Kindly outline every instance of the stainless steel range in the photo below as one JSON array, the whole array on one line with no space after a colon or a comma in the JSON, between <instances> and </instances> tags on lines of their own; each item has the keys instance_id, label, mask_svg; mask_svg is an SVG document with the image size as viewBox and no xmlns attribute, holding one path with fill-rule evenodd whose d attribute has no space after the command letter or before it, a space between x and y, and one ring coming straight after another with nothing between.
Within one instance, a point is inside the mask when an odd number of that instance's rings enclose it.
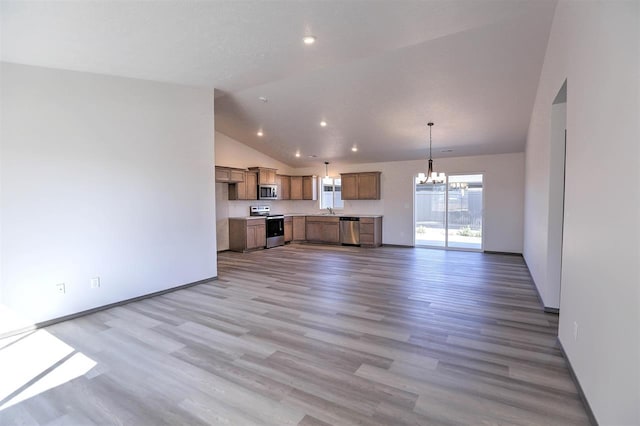
<instances>
[{"instance_id":1,"label":"stainless steel range","mask_svg":"<svg viewBox=\"0 0 640 426\"><path fill-rule=\"evenodd\" d=\"M264 216L266 220L266 247L269 248L284 245L284 215L270 215L270 206L250 206L250 216Z\"/></svg>"}]
</instances>

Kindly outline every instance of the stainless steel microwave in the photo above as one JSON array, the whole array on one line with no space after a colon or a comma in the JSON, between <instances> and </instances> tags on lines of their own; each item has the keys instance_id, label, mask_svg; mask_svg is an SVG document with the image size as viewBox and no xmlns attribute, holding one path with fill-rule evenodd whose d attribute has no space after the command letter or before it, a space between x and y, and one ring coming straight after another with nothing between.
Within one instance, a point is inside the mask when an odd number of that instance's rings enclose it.
<instances>
[{"instance_id":1,"label":"stainless steel microwave","mask_svg":"<svg viewBox=\"0 0 640 426\"><path fill-rule=\"evenodd\" d=\"M258 185L258 199L263 200L276 200L277 198L277 185Z\"/></svg>"}]
</instances>

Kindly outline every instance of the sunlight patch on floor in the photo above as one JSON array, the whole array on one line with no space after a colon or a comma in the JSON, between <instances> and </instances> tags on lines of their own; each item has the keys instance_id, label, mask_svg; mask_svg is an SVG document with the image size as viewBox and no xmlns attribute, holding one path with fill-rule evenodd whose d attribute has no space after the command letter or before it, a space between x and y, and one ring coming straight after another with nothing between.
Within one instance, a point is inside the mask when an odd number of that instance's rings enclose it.
<instances>
[{"instance_id":1,"label":"sunlight patch on floor","mask_svg":"<svg viewBox=\"0 0 640 426\"><path fill-rule=\"evenodd\" d=\"M83 375L98 364L86 356L44 330L39 330L0 340L0 405L0 411L10 406L72 380Z\"/></svg>"}]
</instances>

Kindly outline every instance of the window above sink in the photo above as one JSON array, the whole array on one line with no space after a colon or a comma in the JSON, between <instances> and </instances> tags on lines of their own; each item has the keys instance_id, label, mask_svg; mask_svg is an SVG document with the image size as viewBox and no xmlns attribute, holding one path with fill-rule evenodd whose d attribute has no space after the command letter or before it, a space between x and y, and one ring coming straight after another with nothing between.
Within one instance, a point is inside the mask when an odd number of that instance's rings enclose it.
<instances>
[{"instance_id":1,"label":"window above sink","mask_svg":"<svg viewBox=\"0 0 640 426\"><path fill-rule=\"evenodd\" d=\"M318 181L320 189L319 194L319 205L321 209L325 210L329 209L334 210L342 210L344 207L344 203L341 197L341 177L319 177ZM330 211L328 215L332 214Z\"/></svg>"}]
</instances>

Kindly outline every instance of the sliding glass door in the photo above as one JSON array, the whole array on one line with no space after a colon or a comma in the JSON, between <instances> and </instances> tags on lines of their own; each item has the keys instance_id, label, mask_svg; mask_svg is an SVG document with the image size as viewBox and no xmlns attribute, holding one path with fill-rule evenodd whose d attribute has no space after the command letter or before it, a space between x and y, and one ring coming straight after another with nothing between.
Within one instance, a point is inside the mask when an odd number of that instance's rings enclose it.
<instances>
[{"instance_id":1,"label":"sliding glass door","mask_svg":"<svg viewBox=\"0 0 640 426\"><path fill-rule=\"evenodd\" d=\"M481 250L482 246L483 204L483 194L482 175L453 175L448 177L448 206L447 211L448 243L448 247Z\"/></svg>"},{"instance_id":2,"label":"sliding glass door","mask_svg":"<svg viewBox=\"0 0 640 426\"><path fill-rule=\"evenodd\" d=\"M415 244L420 245L436 247L446 247L446 184L416 184L415 193L415 204L416 208L415 223Z\"/></svg>"},{"instance_id":3,"label":"sliding glass door","mask_svg":"<svg viewBox=\"0 0 640 426\"><path fill-rule=\"evenodd\" d=\"M415 189L415 245L419 246L475 250L482 250L483 202L483 174L466 174L464 175L450 175L444 184L420 183L416 180Z\"/></svg>"}]
</instances>

